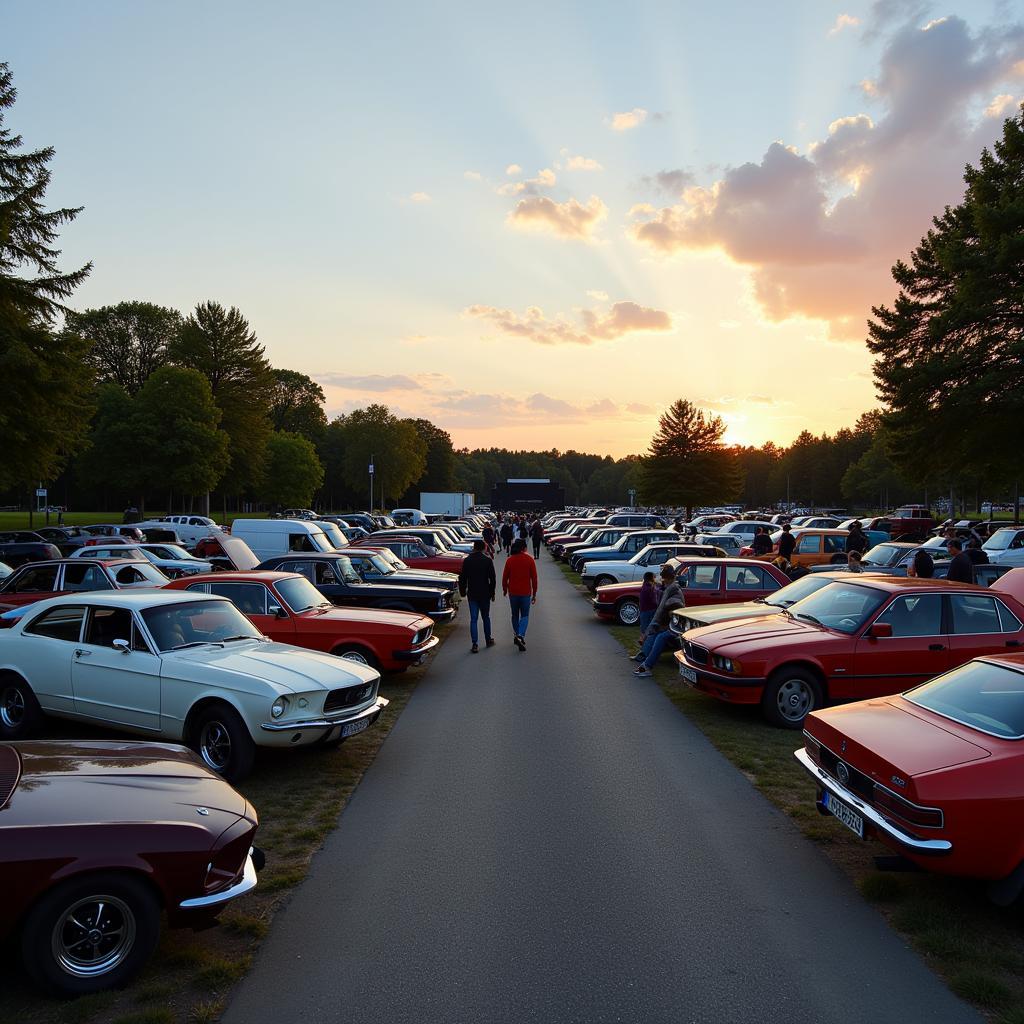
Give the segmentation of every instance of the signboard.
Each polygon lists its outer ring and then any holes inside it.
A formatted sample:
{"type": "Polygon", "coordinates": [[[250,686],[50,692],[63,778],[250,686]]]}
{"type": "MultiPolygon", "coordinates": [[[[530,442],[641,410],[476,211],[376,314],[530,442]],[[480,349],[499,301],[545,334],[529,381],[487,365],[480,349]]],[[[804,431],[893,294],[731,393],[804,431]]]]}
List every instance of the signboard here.
{"type": "Polygon", "coordinates": [[[38,498],[45,498],[48,494],[48,490],[45,488],[37,488],[35,493],[38,498]]]}
{"type": "Polygon", "coordinates": [[[368,469],[369,474],[372,475],[374,474],[374,464],[370,462],[368,469]]]}

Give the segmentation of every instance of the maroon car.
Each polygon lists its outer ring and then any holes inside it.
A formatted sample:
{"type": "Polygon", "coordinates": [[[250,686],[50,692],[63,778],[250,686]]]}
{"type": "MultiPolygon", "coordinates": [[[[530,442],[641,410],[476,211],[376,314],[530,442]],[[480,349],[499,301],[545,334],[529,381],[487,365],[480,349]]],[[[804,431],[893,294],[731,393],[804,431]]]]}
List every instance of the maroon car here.
{"type": "Polygon", "coordinates": [[[16,935],[28,974],[41,988],[75,996],[123,984],[145,963],[158,942],[162,912],[171,926],[206,927],[227,903],[254,888],[260,854],[251,848],[258,823],[253,806],[186,748],[169,744],[108,740],[0,743],[0,870],[5,898],[0,902],[0,941],[16,935]]]}

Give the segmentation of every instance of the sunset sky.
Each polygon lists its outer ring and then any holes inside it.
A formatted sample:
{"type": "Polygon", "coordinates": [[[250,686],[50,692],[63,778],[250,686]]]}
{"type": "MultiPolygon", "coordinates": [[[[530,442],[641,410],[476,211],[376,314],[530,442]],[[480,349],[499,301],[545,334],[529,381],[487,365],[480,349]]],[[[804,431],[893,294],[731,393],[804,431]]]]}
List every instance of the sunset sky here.
{"type": "Polygon", "coordinates": [[[558,447],[621,455],[646,449],[661,410],[681,396],[723,415],[732,442],[788,442],[802,429],[834,431],[876,404],[864,340],[871,305],[892,301],[890,265],[907,254],[945,205],[961,198],[963,165],[976,159],[1024,97],[1024,14],[1018,4],[958,2],[954,8],[899,2],[567,3],[113,2],[6,0],[0,8],[0,58],[9,61],[20,96],[8,122],[32,146],[56,146],[49,202],[86,207],[61,237],[67,269],[92,259],[94,272],[72,301],[78,309],[138,298],[186,310],[209,297],[242,309],[275,364],[309,373],[325,387],[329,415],[380,400],[402,415],[424,415],[450,431],[457,446],[558,447]]]}

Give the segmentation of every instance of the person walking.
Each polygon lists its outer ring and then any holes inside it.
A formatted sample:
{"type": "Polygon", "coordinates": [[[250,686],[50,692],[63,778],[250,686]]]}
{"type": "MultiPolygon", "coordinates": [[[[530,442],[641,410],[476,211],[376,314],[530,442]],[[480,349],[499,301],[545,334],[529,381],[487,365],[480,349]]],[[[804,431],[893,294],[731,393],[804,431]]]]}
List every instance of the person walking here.
{"type": "Polygon", "coordinates": [[[499,533],[504,553],[508,556],[514,535],[514,530],[510,520],[506,519],[502,524],[499,533]]]}
{"type": "Polygon", "coordinates": [[[510,554],[503,567],[502,584],[503,593],[509,598],[514,639],[513,641],[521,653],[526,651],[525,637],[529,620],[531,606],[537,602],[538,578],[535,560],[526,552],[526,541],[518,537],[512,544],[510,554]]]}
{"type": "Polygon", "coordinates": [[[778,555],[790,562],[794,550],[796,546],[796,538],[791,534],[792,526],[788,523],[783,525],[782,530],[782,534],[778,543],[778,555]]]}
{"type": "Polygon", "coordinates": [[[497,534],[493,526],[487,522],[482,531],[482,536],[487,557],[493,559],[495,552],[495,547],[497,540],[497,534]]]}
{"type": "Polygon", "coordinates": [[[640,663],[633,673],[637,677],[651,677],[653,667],[673,636],[670,625],[672,611],[685,606],[685,598],[674,568],[666,563],[661,570],[661,576],[664,586],[663,593],[649,625],[645,632],[643,646],[640,653],[633,659],[640,663]]]}
{"type": "Polygon", "coordinates": [[[494,646],[495,642],[492,636],[490,617],[490,605],[495,600],[496,576],[493,560],[485,553],[485,541],[476,539],[473,543],[473,551],[464,559],[459,575],[459,592],[468,599],[470,618],[471,653],[479,652],[478,617],[482,620],[486,647],[494,646]]]}
{"type": "Polygon", "coordinates": [[[524,541],[524,544],[530,537],[529,528],[526,516],[525,515],[520,518],[517,529],[518,537],[524,541]]]}
{"type": "Polygon", "coordinates": [[[952,582],[973,583],[973,564],[968,556],[964,553],[962,542],[959,538],[952,538],[947,543],[947,547],[950,553],[951,561],[946,580],[952,582]]]}
{"type": "Polygon", "coordinates": [[[534,559],[539,558],[541,545],[542,545],[544,533],[543,527],[539,518],[535,518],[530,528],[530,536],[532,540],[534,559]]]}

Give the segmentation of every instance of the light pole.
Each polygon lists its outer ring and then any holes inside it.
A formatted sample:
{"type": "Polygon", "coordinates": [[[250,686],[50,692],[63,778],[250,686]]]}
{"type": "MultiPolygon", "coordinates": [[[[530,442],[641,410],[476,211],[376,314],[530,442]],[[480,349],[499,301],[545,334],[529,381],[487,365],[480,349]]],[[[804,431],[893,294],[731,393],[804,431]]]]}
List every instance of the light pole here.
{"type": "Polygon", "coordinates": [[[374,487],[374,456],[371,452],[370,462],[368,467],[370,487],[370,503],[368,513],[372,515],[373,513],[374,487]]]}

